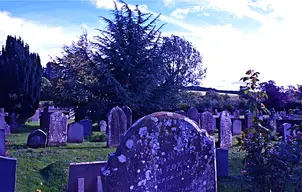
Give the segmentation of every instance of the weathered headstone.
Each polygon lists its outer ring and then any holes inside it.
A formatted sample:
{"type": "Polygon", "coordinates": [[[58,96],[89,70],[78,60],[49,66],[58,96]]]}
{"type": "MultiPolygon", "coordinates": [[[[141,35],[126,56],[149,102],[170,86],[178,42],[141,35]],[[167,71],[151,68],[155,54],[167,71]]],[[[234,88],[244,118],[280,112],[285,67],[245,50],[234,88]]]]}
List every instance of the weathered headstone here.
{"type": "Polygon", "coordinates": [[[4,127],[5,133],[5,135],[11,135],[11,129],[9,125],[7,123],[4,127]]]}
{"type": "Polygon", "coordinates": [[[92,121],[88,119],[84,119],[79,122],[80,123],[83,125],[84,131],[84,136],[87,136],[92,134],[92,121]]]}
{"type": "Polygon", "coordinates": [[[46,133],[42,130],[40,129],[39,129],[32,131],[28,136],[27,142],[27,146],[31,148],[38,148],[42,147],[42,148],[46,147],[47,141],[47,137],[46,133]]]}
{"type": "Polygon", "coordinates": [[[200,115],[197,108],[193,107],[190,107],[187,112],[187,117],[189,118],[197,123],[198,126],[199,124],[199,117],[200,115]]]}
{"type": "Polygon", "coordinates": [[[228,150],[226,149],[217,148],[216,151],[216,158],[217,172],[217,176],[219,177],[223,177],[228,176],[228,150]]]}
{"type": "Polygon", "coordinates": [[[106,166],[101,171],[104,191],[126,191],[141,192],[145,191],[156,192],[174,192],[178,191],[185,192],[203,192],[201,191],[213,192],[217,191],[216,173],[214,143],[214,137],[208,135],[206,131],[199,128],[195,122],[179,114],[167,112],[158,112],[145,116],[134,123],[123,138],[115,153],[110,155],[106,166]]]}
{"type": "Polygon", "coordinates": [[[102,132],[106,132],[107,126],[107,125],[106,121],[102,120],[99,122],[100,131],[102,132]]]}
{"type": "Polygon", "coordinates": [[[16,175],[17,163],[17,159],[13,158],[4,157],[0,156],[0,191],[7,192],[15,192],[16,190],[16,175]]]}
{"type": "Polygon", "coordinates": [[[206,130],[207,130],[207,132],[211,135],[215,134],[214,133],[214,128],[213,124],[215,119],[214,118],[212,114],[213,113],[207,112],[203,112],[201,116],[202,118],[201,123],[202,121],[202,125],[201,127],[206,130]]]}
{"type": "Polygon", "coordinates": [[[111,109],[108,116],[108,125],[106,133],[107,137],[107,147],[111,148],[112,147],[116,147],[120,142],[120,137],[124,134],[127,129],[127,121],[126,116],[122,109],[117,106],[111,109]]]}
{"type": "Polygon", "coordinates": [[[127,106],[123,106],[122,109],[124,112],[126,116],[127,122],[127,129],[129,129],[132,124],[132,112],[131,108],[127,106]]]}
{"type": "Polygon", "coordinates": [[[48,139],[48,146],[62,146],[66,145],[67,139],[67,131],[68,117],[64,114],[60,112],[55,112],[50,115],[49,138],[48,139]]]}
{"type": "Polygon", "coordinates": [[[233,134],[234,135],[241,135],[242,131],[242,121],[237,119],[236,118],[233,122],[232,126],[233,134]]]}
{"type": "Polygon", "coordinates": [[[0,156],[6,156],[6,150],[5,135],[5,131],[4,129],[0,129],[0,156]]]}
{"type": "Polygon", "coordinates": [[[219,138],[220,148],[225,149],[229,149],[232,145],[232,124],[230,116],[228,112],[226,111],[222,111],[220,115],[220,123],[219,138]]]}
{"type": "Polygon", "coordinates": [[[291,135],[291,131],[287,129],[291,128],[291,124],[289,123],[285,123],[281,126],[283,126],[283,140],[286,141],[287,141],[287,136],[291,135]]]}
{"type": "Polygon", "coordinates": [[[5,129],[5,127],[7,124],[5,120],[5,116],[8,116],[8,113],[4,112],[4,108],[0,108],[0,129],[5,129]]]}
{"type": "Polygon", "coordinates": [[[72,123],[68,126],[67,137],[67,142],[70,143],[82,143],[84,140],[84,126],[82,124],[75,122],[73,123],[72,123]]]}

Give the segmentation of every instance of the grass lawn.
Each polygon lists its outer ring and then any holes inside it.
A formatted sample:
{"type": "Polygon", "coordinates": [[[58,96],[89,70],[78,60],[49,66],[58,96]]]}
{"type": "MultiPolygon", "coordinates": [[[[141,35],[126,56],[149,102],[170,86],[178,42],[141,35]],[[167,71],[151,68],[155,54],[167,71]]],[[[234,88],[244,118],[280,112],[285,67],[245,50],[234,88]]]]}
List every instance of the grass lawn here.
{"type": "MultiPolygon", "coordinates": [[[[81,144],[67,144],[67,146],[61,147],[44,148],[36,149],[31,149],[26,146],[27,138],[28,134],[34,129],[38,128],[39,124],[37,123],[30,123],[21,129],[21,133],[13,134],[6,139],[10,142],[7,146],[8,154],[9,157],[13,157],[18,159],[17,176],[17,192],[35,192],[38,188],[43,192],[60,192],[64,190],[67,185],[69,163],[74,162],[83,162],[107,160],[107,155],[116,149],[107,149],[104,142],[85,142],[81,144]]],[[[238,152],[239,147],[234,147],[229,150],[229,171],[230,177],[224,178],[218,180],[218,192],[241,191],[241,184],[239,175],[241,175],[243,154],[238,152]]],[[[95,131],[94,134],[98,134],[95,131]]],[[[234,145],[236,142],[234,139],[234,145]]]]}

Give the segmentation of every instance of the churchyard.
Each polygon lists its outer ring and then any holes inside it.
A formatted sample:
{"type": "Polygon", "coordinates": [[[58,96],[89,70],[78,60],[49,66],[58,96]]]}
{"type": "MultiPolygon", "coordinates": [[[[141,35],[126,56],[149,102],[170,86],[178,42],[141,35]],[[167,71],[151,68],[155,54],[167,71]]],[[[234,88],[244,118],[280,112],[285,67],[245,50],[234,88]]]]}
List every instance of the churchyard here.
{"type": "MultiPolygon", "coordinates": [[[[237,137],[241,135],[243,129],[251,127],[253,113],[248,113],[241,116],[238,109],[231,114],[228,111],[200,112],[194,107],[189,108],[188,111],[162,112],[154,113],[132,122],[132,110],[125,106],[121,108],[115,107],[108,113],[108,119],[94,124],[88,118],[75,123],[72,117],[74,112],[70,112],[66,115],[59,110],[49,110],[49,108],[39,112],[39,120],[34,116],[31,121],[18,128],[18,133],[11,133],[11,127],[2,120],[6,114],[2,108],[0,123],[4,125],[5,129],[1,129],[0,141],[1,157],[0,166],[5,172],[0,172],[1,184],[6,186],[7,191],[14,191],[14,185],[17,192],[38,191],[46,192],[61,191],[148,191],[242,191],[245,186],[243,179],[243,164],[244,152],[240,152],[237,137]],[[9,171],[11,177],[6,177],[9,171]]],[[[302,121],[293,115],[287,115],[283,112],[276,112],[271,120],[276,132],[282,137],[292,134],[286,131],[290,124],[302,121]]],[[[269,118],[262,114],[259,118],[269,118]]]]}

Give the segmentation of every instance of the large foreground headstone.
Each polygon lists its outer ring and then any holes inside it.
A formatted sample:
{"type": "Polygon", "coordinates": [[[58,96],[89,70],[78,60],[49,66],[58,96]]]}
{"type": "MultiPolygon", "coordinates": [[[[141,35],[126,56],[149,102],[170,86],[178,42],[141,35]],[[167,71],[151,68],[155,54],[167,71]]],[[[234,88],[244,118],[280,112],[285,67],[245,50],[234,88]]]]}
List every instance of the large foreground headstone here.
{"type": "Polygon", "coordinates": [[[62,146],[66,145],[67,139],[67,131],[68,117],[64,114],[60,112],[55,112],[50,115],[49,138],[48,139],[48,146],[62,146]]]}
{"type": "Polygon", "coordinates": [[[106,132],[107,136],[107,147],[116,147],[118,144],[119,146],[121,136],[124,135],[125,132],[127,128],[127,121],[126,116],[122,109],[118,107],[113,107],[109,113],[108,118],[108,127],[106,132]]]}
{"type": "Polygon", "coordinates": [[[39,129],[32,131],[28,136],[27,142],[27,146],[31,148],[35,148],[46,147],[47,141],[47,137],[46,133],[42,130],[40,129],[39,129]]]}
{"type": "Polygon", "coordinates": [[[220,125],[219,138],[220,148],[225,149],[229,149],[232,145],[232,124],[230,116],[228,112],[226,111],[222,111],[220,115],[220,125]]]}
{"type": "Polygon", "coordinates": [[[16,190],[16,175],[17,163],[17,159],[13,158],[9,158],[0,156],[0,191],[3,192],[15,192],[16,190]]]}
{"type": "Polygon", "coordinates": [[[144,117],[140,119],[132,125],[123,138],[115,153],[110,155],[106,166],[101,170],[104,192],[177,192],[217,192],[214,140],[213,136],[209,136],[205,130],[199,128],[195,122],[179,114],[167,112],[157,112],[144,117]]]}
{"type": "Polygon", "coordinates": [[[70,124],[68,128],[67,135],[67,142],[70,143],[82,143],[84,140],[84,126],[80,123],[75,122],[71,124],[70,124]]]}

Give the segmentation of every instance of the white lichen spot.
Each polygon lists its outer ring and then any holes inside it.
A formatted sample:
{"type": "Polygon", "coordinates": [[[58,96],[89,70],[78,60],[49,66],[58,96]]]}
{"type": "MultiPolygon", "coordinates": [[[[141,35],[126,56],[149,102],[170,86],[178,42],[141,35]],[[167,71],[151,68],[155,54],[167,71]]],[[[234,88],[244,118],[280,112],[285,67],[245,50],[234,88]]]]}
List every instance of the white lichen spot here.
{"type": "Polygon", "coordinates": [[[165,152],[163,152],[160,154],[164,156],[165,154],[165,152]]]}
{"type": "Polygon", "coordinates": [[[138,182],[138,186],[145,185],[146,184],[146,180],[142,180],[138,182]]]}
{"type": "Polygon", "coordinates": [[[140,173],[142,171],[139,169],[138,168],[137,173],[140,173]]]}
{"type": "Polygon", "coordinates": [[[206,160],[208,156],[206,155],[204,157],[206,160]]]}
{"type": "Polygon", "coordinates": [[[188,166],[187,164],[187,168],[190,168],[189,164],[188,166]]]}
{"type": "Polygon", "coordinates": [[[182,177],[181,180],[184,180],[184,177],[182,177]]]}
{"type": "Polygon", "coordinates": [[[155,166],[157,170],[159,166],[159,165],[157,163],[155,166]]]}
{"type": "Polygon", "coordinates": [[[206,185],[208,183],[205,181],[203,181],[203,185],[206,185]]]}
{"type": "Polygon", "coordinates": [[[172,127],[171,129],[174,133],[177,129],[176,127],[172,127]]]}
{"type": "Polygon", "coordinates": [[[118,159],[120,163],[125,163],[126,162],[126,158],[122,153],[119,157],[118,155],[118,159]]]}
{"type": "Polygon", "coordinates": [[[126,146],[129,150],[130,149],[133,147],[134,143],[132,139],[128,139],[126,142],[126,146]]]}
{"type": "Polygon", "coordinates": [[[156,189],[159,187],[157,185],[153,187],[156,189]]]}
{"type": "Polygon", "coordinates": [[[149,170],[148,169],[145,173],[146,180],[151,180],[151,175],[150,177],[151,171],[149,170]]]}
{"type": "Polygon", "coordinates": [[[148,131],[147,132],[147,127],[143,127],[139,129],[139,133],[140,137],[142,137],[146,135],[147,135],[148,131]]]}
{"type": "Polygon", "coordinates": [[[168,111],[167,116],[172,117],[173,115],[174,114],[169,112],[168,111]]]}
{"type": "Polygon", "coordinates": [[[132,184],[130,187],[130,190],[133,190],[134,188],[134,186],[132,184]]]}
{"type": "Polygon", "coordinates": [[[144,164],[145,164],[145,160],[140,161],[144,164]]]}
{"type": "Polygon", "coordinates": [[[151,117],[151,120],[156,123],[157,121],[158,123],[158,118],[154,117],[151,117]]]}
{"type": "Polygon", "coordinates": [[[114,168],[113,171],[117,171],[118,169],[119,168],[114,168]]]}

